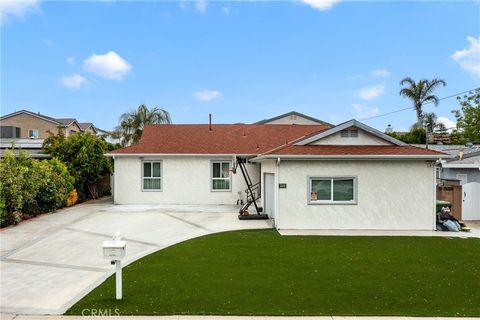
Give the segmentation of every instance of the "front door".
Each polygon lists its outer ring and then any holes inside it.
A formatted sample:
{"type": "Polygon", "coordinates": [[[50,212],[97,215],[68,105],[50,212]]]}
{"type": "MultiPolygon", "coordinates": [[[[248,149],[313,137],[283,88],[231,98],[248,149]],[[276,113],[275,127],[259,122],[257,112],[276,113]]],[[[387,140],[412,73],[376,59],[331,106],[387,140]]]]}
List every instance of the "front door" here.
{"type": "Polygon", "coordinates": [[[264,199],[265,213],[268,214],[269,218],[274,219],[275,217],[275,179],[274,174],[270,173],[264,173],[264,199]]]}

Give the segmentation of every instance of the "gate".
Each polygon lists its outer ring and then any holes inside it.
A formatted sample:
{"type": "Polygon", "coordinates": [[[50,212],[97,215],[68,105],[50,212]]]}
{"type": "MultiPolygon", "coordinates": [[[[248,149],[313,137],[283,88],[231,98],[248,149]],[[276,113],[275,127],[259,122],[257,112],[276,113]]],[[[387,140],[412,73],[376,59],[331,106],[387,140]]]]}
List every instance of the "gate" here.
{"type": "Polygon", "coordinates": [[[480,220],[480,183],[476,182],[470,182],[472,183],[467,183],[462,186],[462,220],[480,220]]]}

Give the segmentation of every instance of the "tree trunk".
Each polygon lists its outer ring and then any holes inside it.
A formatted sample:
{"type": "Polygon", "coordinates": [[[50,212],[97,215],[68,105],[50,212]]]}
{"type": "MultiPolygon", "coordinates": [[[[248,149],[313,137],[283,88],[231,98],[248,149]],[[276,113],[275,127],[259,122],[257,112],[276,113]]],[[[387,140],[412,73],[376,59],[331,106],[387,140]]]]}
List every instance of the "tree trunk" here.
{"type": "Polygon", "coordinates": [[[415,106],[417,117],[417,126],[418,128],[422,128],[423,126],[423,113],[421,104],[416,104],[415,106]]]}

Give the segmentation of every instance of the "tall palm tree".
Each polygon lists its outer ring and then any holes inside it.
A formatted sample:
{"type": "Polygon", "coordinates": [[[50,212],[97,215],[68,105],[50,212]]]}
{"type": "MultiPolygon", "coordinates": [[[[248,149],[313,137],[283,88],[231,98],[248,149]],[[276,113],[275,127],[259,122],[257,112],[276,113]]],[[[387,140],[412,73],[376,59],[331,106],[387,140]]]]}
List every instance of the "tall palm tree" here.
{"type": "Polygon", "coordinates": [[[427,103],[433,103],[436,107],[439,102],[439,98],[435,95],[433,93],[436,88],[441,85],[446,86],[446,81],[442,79],[435,78],[431,80],[426,79],[422,79],[417,82],[410,77],[406,77],[400,81],[400,85],[404,87],[400,90],[399,94],[409,99],[413,102],[417,117],[417,121],[416,125],[421,128],[423,120],[423,105],[427,103]]]}
{"type": "Polygon", "coordinates": [[[171,123],[171,120],[169,112],[163,109],[155,107],[150,109],[142,103],[136,110],[122,114],[119,121],[119,124],[116,129],[122,140],[122,145],[127,146],[133,144],[138,143],[142,135],[143,129],[146,124],[156,124],[171,123]]]}

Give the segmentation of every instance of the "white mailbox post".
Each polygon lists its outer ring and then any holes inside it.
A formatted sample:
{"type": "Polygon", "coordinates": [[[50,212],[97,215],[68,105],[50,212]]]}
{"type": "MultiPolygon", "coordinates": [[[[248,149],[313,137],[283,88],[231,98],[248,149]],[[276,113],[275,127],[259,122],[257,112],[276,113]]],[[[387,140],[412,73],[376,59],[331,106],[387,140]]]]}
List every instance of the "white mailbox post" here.
{"type": "Polygon", "coordinates": [[[122,297],[122,272],[121,259],[125,258],[126,248],[126,241],[121,240],[119,233],[117,233],[112,240],[104,241],[102,246],[103,250],[103,254],[104,258],[110,260],[112,264],[115,263],[116,265],[116,299],[121,301],[122,297]]]}

